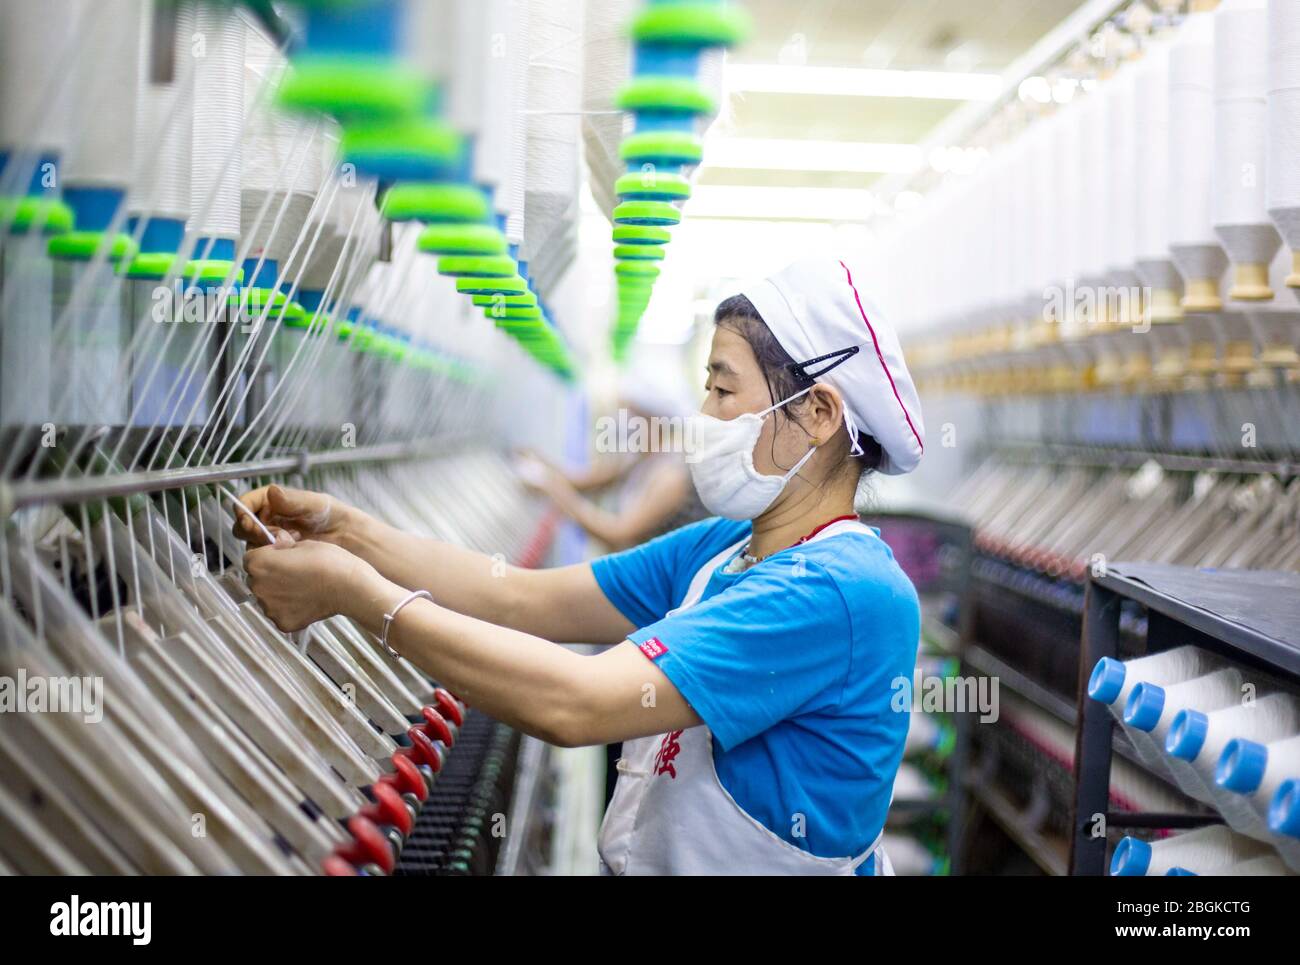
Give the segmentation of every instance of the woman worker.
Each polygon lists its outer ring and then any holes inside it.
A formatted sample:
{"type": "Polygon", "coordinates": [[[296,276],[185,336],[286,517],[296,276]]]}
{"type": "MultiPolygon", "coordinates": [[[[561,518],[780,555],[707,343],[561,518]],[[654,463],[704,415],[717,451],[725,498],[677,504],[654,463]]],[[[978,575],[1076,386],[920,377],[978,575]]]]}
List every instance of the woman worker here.
{"type": "MultiPolygon", "coordinates": [[[[277,626],[292,631],[339,612],[353,619],[478,709],[531,735],[564,746],[627,741],[616,791],[600,831],[601,870],[617,874],[891,874],[879,842],[907,730],[910,699],[898,699],[903,680],[910,682],[920,630],[917,596],[887,547],[853,512],[855,490],[864,471],[909,472],[924,452],[919,404],[895,337],[842,262],[805,260],[718,306],[703,408],[688,428],[688,458],[701,501],[716,515],[629,550],[575,566],[494,576],[490,557],[395,531],[326,495],[273,488],[249,492],[243,500],[266,524],[282,529],[274,546],[250,549],[245,564],[253,591],[277,626]],[[618,643],[596,656],[583,656],[547,641],[618,643]]],[[[240,523],[239,536],[256,540],[252,526],[240,523]]]]}
{"type": "MultiPolygon", "coordinates": [[[[710,515],[697,499],[682,453],[681,430],[694,407],[650,378],[634,376],[627,379],[619,394],[623,413],[647,428],[625,453],[605,454],[590,468],[568,472],[536,453],[522,453],[515,467],[528,487],[541,494],[607,551],[627,548],[710,515]],[[606,509],[594,499],[607,491],[615,503],[606,509]]],[[[603,430],[598,429],[598,450],[603,430]]]]}

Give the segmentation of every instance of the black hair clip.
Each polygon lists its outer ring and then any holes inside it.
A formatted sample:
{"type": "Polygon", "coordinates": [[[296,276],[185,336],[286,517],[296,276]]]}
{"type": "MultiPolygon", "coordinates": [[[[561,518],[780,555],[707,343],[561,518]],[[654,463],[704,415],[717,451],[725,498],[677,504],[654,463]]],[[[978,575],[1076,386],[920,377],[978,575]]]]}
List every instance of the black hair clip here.
{"type": "Polygon", "coordinates": [[[858,353],[860,347],[855,345],[801,362],[790,363],[788,367],[795,375],[801,377],[805,380],[811,381],[829,372],[858,353]],[[808,372],[807,367],[830,359],[835,360],[816,372],[808,372]]]}

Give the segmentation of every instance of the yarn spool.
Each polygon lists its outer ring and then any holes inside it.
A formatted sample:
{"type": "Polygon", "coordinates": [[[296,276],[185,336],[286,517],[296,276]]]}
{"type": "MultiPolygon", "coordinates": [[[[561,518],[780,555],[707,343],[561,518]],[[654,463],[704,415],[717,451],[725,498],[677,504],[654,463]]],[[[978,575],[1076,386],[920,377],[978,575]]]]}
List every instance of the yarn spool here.
{"type": "Polygon", "coordinates": [[[1169,39],[1159,39],[1153,43],[1142,60],[1134,66],[1134,129],[1137,155],[1135,225],[1135,267],[1142,285],[1151,290],[1147,314],[1154,324],[1180,321],[1183,313],[1181,303],[1182,279],[1170,255],[1171,193],[1169,183],[1170,120],[1169,111],[1169,39]]]}
{"type": "MultiPolygon", "coordinates": [[[[1218,666],[1218,662],[1209,652],[1190,646],[1183,646],[1127,661],[1105,658],[1100,659],[1091,673],[1087,687],[1090,698],[1108,705],[1112,714],[1124,724],[1124,712],[1135,688],[1144,681],[1159,685],[1171,685],[1203,675],[1218,666]]],[[[1163,773],[1167,772],[1162,748],[1156,749],[1148,736],[1133,729],[1130,734],[1134,745],[1143,761],[1163,773]]]]}
{"type": "Polygon", "coordinates": [[[44,158],[56,162],[68,148],[70,139],[69,123],[74,115],[64,78],[59,76],[59,56],[83,19],[86,0],[58,0],[52,3],[7,3],[0,6],[0,167],[4,167],[2,192],[8,196],[26,193],[27,183],[9,183],[18,178],[39,180],[40,173],[17,169],[38,166],[44,158]],[[41,98],[47,99],[39,110],[35,107],[41,98]],[[12,159],[18,165],[11,168],[8,160],[12,159]]]}
{"type": "MultiPolygon", "coordinates": [[[[1129,63],[1122,66],[1108,84],[1106,95],[1109,99],[1106,130],[1109,164],[1106,216],[1107,225],[1103,239],[1107,266],[1106,275],[1108,286],[1126,293],[1139,288],[1141,283],[1136,266],[1137,214],[1139,206],[1138,181],[1140,164],[1137,147],[1136,112],[1136,65],[1129,63]]],[[[1129,298],[1126,303],[1129,311],[1114,320],[1121,324],[1131,325],[1138,322],[1136,300],[1129,298]]]]}
{"type": "MultiPolygon", "coordinates": [[[[1265,838],[1274,844],[1285,861],[1293,869],[1300,870],[1300,840],[1277,835],[1268,827],[1274,816],[1272,812],[1280,791],[1292,781],[1300,777],[1300,735],[1292,735],[1265,743],[1237,737],[1226,745],[1216,768],[1215,780],[1219,787],[1238,796],[1235,809],[1230,812],[1233,823],[1260,838],[1265,838]]],[[[1279,822],[1284,815],[1278,814],[1279,822]]]]}
{"type": "Polygon", "coordinates": [[[1169,50],[1169,129],[1170,251],[1184,282],[1183,309],[1195,312],[1216,312],[1221,310],[1220,283],[1228,261],[1214,229],[1214,78],[1215,14],[1207,9],[1190,13],[1169,50]]]}
{"type": "Polygon", "coordinates": [[[527,229],[520,258],[531,262],[575,214],[579,172],[578,144],[579,138],[578,112],[581,104],[581,4],[576,0],[529,0],[529,30],[528,111],[528,129],[525,209],[527,229]]]}
{"type": "MultiPolygon", "coordinates": [[[[137,217],[178,222],[182,228],[191,211],[191,177],[194,58],[190,54],[195,12],[189,4],[176,7],[172,49],[172,79],[156,83],[152,76],[153,30],[158,21],[147,18],[142,31],[139,60],[140,91],[136,124],[135,157],[149,160],[137,166],[138,180],[131,186],[130,211],[137,217]]],[[[161,251],[165,249],[149,247],[147,238],[142,244],[143,251],[161,251]]]]}
{"type": "Polygon", "coordinates": [[[191,219],[187,228],[199,237],[194,256],[214,262],[232,262],[241,226],[242,120],[245,107],[245,38],[248,27],[232,12],[221,7],[203,6],[196,11],[195,31],[203,46],[203,55],[195,58],[195,99],[191,179],[191,219]]]}
{"type": "Polygon", "coordinates": [[[1108,262],[1107,235],[1110,226],[1105,222],[1105,213],[1109,210],[1110,150],[1111,146],[1107,140],[1109,125],[1109,85],[1108,81],[1083,99],[1076,109],[1079,114],[1079,165],[1080,187],[1078,194],[1079,213],[1076,224],[1079,235],[1077,274],[1078,283],[1096,294],[1092,316],[1079,318],[1080,334],[1088,334],[1104,327],[1108,320],[1102,296],[1109,266],[1108,262]]]}
{"type": "Polygon", "coordinates": [[[1267,211],[1292,253],[1292,269],[1285,281],[1289,287],[1300,288],[1300,167],[1294,161],[1300,154],[1300,6],[1288,0],[1269,0],[1267,11],[1267,141],[1268,145],[1266,197],[1267,211]]]}
{"type": "Polygon", "coordinates": [[[513,65],[527,50],[528,26],[526,22],[515,22],[512,16],[517,6],[516,0],[486,0],[486,18],[482,24],[487,40],[486,62],[483,69],[483,116],[478,120],[473,159],[473,177],[477,183],[496,192],[495,206],[499,209],[504,207],[505,186],[510,176],[514,128],[518,119],[511,114],[513,65]]]}
{"type": "MultiPolygon", "coordinates": [[[[257,105],[255,97],[263,82],[277,88],[287,68],[282,55],[257,33],[249,32],[247,39],[245,91],[244,167],[241,197],[241,215],[250,261],[265,257],[268,262],[284,262],[304,228],[321,185],[324,160],[324,137],[309,137],[312,124],[266,103],[257,105]],[[266,213],[258,220],[265,203],[266,213]]],[[[248,284],[270,287],[266,280],[247,279],[248,284]]],[[[278,272],[279,264],[270,267],[272,272],[278,272]]]]}
{"type": "Polygon", "coordinates": [[[1282,241],[1266,210],[1267,156],[1267,13],[1265,0],[1226,0],[1215,15],[1215,162],[1214,167],[1215,231],[1234,267],[1234,281],[1229,293],[1231,299],[1246,301],[1269,301],[1274,295],[1268,280],[1269,265],[1282,241]]]}
{"type": "MultiPolygon", "coordinates": [[[[129,185],[133,159],[138,89],[141,80],[137,62],[145,3],[141,0],[102,0],[94,17],[94,30],[84,34],[73,69],[72,125],[77,134],[68,147],[63,176],[64,191],[86,188],[124,192],[129,185]]],[[[39,84],[38,79],[28,77],[26,85],[39,84]]]]}
{"type": "Polygon", "coordinates": [[[628,79],[630,72],[630,48],[625,29],[640,5],[639,0],[611,0],[603,3],[587,3],[584,8],[583,39],[582,130],[586,161],[591,175],[589,184],[598,206],[609,218],[617,201],[613,184],[626,168],[618,154],[618,146],[628,127],[628,118],[622,112],[614,112],[615,97],[628,79]]]}
{"type": "Polygon", "coordinates": [[[1193,873],[1212,873],[1219,869],[1267,855],[1266,846],[1219,825],[1206,827],[1150,842],[1129,836],[1122,838],[1113,854],[1110,869],[1111,876],[1164,876],[1172,869],[1185,869],[1193,873]]]}
{"type": "MultiPolygon", "coordinates": [[[[1264,743],[1300,731],[1300,702],[1290,695],[1278,693],[1208,712],[1190,709],[1182,709],[1175,715],[1166,737],[1165,750],[1171,757],[1171,767],[1185,793],[1219,808],[1221,798],[1229,796],[1214,782],[1215,769],[1224,749],[1232,739],[1242,738],[1264,743]]],[[[1230,812],[1224,811],[1231,823],[1230,812]]]]}
{"type": "Polygon", "coordinates": [[[529,71],[527,55],[529,31],[528,20],[530,9],[527,0],[511,0],[510,8],[514,23],[514,39],[509,64],[509,107],[511,119],[510,127],[509,163],[504,198],[499,206],[506,214],[505,232],[508,244],[516,246],[516,252],[523,245],[526,226],[526,198],[528,141],[528,91],[529,71]]]}

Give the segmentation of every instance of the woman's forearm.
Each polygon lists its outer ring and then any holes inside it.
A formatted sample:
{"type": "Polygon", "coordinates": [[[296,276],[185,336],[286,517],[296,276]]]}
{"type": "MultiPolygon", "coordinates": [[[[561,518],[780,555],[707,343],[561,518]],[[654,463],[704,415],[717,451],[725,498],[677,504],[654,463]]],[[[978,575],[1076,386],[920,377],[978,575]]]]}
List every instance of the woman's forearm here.
{"type": "Polygon", "coordinates": [[[496,622],[510,621],[515,607],[508,565],[503,560],[448,543],[406,533],[364,514],[357,513],[345,528],[340,541],[346,549],[368,562],[386,579],[402,587],[429,590],[441,605],[463,614],[496,622]]]}
{"type": "Polygon", "coordinates": [[[387,580],[407,589],[427,589],[439,605],[467,616],[550,640],[606,644],[618,643],[634,627],[604,596],[588,564],[536,570],[509,565],[505,560],[440,541],[407,534],[359,512],[340,528],[339,544],[368,563],[387,580]]]}
{"type": "MultiPolygon", "coordinates": [[[[652,735],[700,724],[700,719],[665,675],[634,646],[615,646],[597,655],[583,656],[538,637],[459,614],[420,598],[405,605],[389,627],[388,641],[400,654],[474,707],[530,735],[560,746],[582,746],[652,735]]],[[[349,595],[342,612],[375,634],[382,634],[384,617],[409,592],[372,573],[349,595]]]]}
{"type": "MultiPolygon", "coordinates": [[[[540,739],[567,747],[587,742],[592,729],[585,715],[591,707],[583,692],[586,680],[583,656],[534,636],[478,620],[418,598],[402,608],[389,630],[389,643],[411,662],[472,705],[499,720],[540,739]]],[[[362,592],[347,604],[346,614],[376,635],[382,632],[383,617],[408,591],[384,580],[377,588],[362,592]]]]}

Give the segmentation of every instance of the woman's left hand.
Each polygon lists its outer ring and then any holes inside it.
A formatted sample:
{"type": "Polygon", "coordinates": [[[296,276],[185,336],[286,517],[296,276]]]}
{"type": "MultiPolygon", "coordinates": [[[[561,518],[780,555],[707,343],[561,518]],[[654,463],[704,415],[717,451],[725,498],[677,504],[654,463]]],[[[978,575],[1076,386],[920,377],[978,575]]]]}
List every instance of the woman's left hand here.
{"type": "Polygon", "coordinates": [[[250,549],[243,559],[249,587],[267,615],[284,632],[296,631],[336,614],[346,612],[350,601],[373,595],[375,582],[381,578],[368,563],[339,546],[314,540],[294,542],[283,536],[275,545],[250,549]]]}

